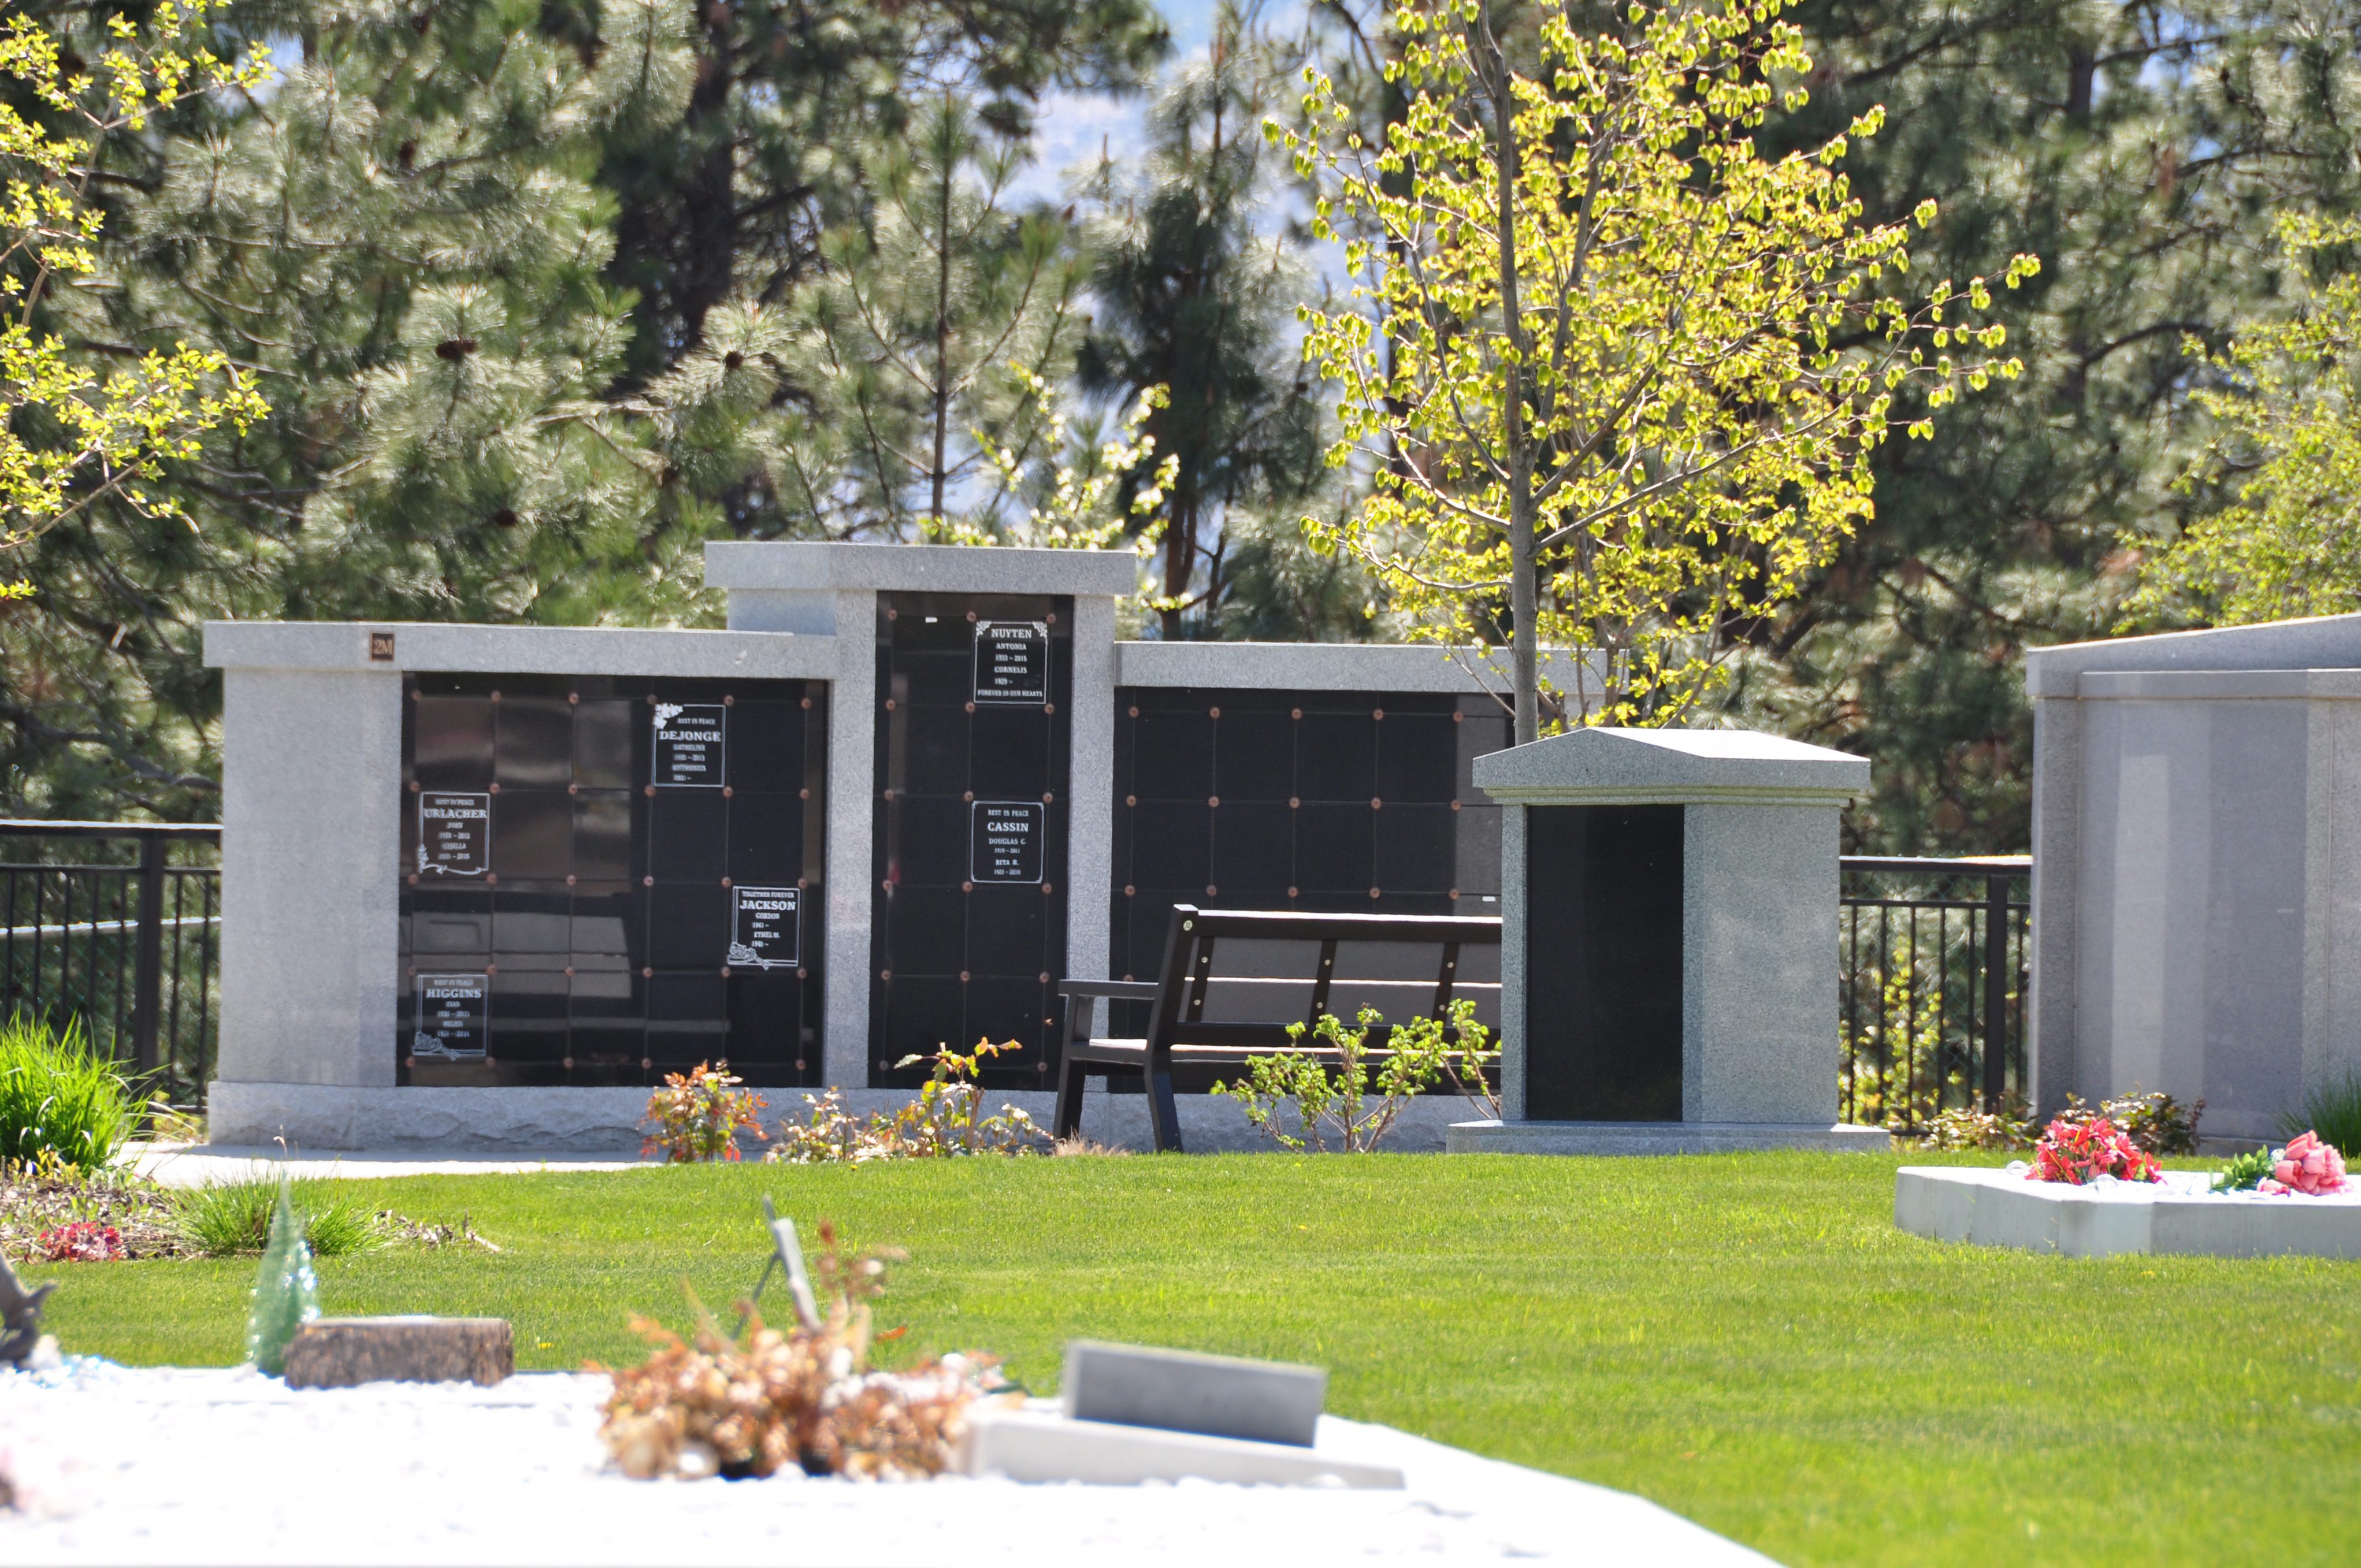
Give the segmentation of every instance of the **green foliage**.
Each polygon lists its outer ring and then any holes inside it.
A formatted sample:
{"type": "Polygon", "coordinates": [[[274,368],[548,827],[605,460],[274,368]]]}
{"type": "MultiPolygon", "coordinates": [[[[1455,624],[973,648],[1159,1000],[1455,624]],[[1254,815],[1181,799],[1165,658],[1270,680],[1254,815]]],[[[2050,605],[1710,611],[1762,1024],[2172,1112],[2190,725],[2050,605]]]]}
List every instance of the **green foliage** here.
{"type": "Polygon", "coordinates": [[[59,1028],[21,1010],[0,1025],[0,1161],[29,1164],[48,1155],[89,1171],[109,1166],[136,1131],[140,1100],[116,1063],[93,1047],[76,1019],[59,1028]]]}
{"type": "Polygon", "coordinates": [[[653,1124],[642,1146],[642,1154],[662,1153],[667,1164],[717,1160],[735,1161],[741,1157],[737,1140],[743,1132],[759,1140],[768,1138],[760,1126],[760,1113],[768,1104],[758,1093],[736,1087],[744,1080],[728,1072],[726,1061],[697,1064],[686,1074],[668,1073],[664,1084],[652,1092],[642,1117],[642,1125],[653,1124]]]}
{"type": "MultiPolygon", "coordinates": [[[[1893,222],[1870,225],[1838,164],[1883,122],[1873,106],[1817,146],[1766,159],[1756,139],[1771,112],[1804,105],[1813,60],[1779,0],[1618,8],[1609,21],[1543,12],[1531,36],[1496,34],[1493,10],[1452,0],[1402,0],[1391,16],[1399,53],[1388,67],[1411,98],[1379,147],[1367,144],[1328,78],[1311,71],[1305,129],[1268,123],[1318,192],[1314,233],[1345,241],[1354,302],[1304,312],[1307,355],[1342,389],[1344,433],[1329,462],[1371,466],[1378,492],[1340,528],[1306,519],[1323,543],[1363,554],[1429,636],[1450,642],[1509,641],[1514,651],[1517,739],[1537,738],[1539,641],[1590,650],[1589,675],[1564,696],[1567,717],[1594,724],[1677,721],[1725,674],[1725,626],[1770,614],[1873,512],[1872,455],[1894,430],[1930,434],[1933,413],[1965,389],[2017,375],[1982,274],[1897,296],[1878,284],[1909,267],[1910,233],[1937,220],[1931,199],[1893,222]]],[[[2020,254],[1994,272],[2012,290],[2039,267],[2020,254]]]]}
{"type": "Polygon", "coordinates": [[[2214,1192],[2253,1190],[2262,1179],[2271,1175],[2274,1166],[2273,1152],[2267,1146],[2231,1157],[2209,1190],[2214,1192]]]}
{"type": "Polygon", "coordinates": [[[2213,353],[2193,334],[2185,346],[2218,380],[2192,394],[2219,427],[2202,465],[2181,481],[2186,490],[2234,492],[2236,502],[2197,521],[2144,566],[2140,589],[2125,605],[2134,619],[2192,616],[2219,625],[2347,612],[2361,608],[2361,550],[2353,522],[2361,497],[2361,277],[2345,269],[2361,236],[2361,220],[2329,221],[2301,213],[2281,214],[2278,230],[2290,278],[2319,280],[2291,316],[2241,331],[2226,355],[2213,353]]]}
{"type": "Polygon", "coordinates": [[[2055,1119],[2075,1127],[2102,1118],[2110,1122],[2139,1150],[2149,1155],[2194,1155],[2198,1146],[2198,1124],[2205,1105],[2202,1099],[2185,1106],[2163,1091],[2143,1092],[2136,1090],[2108,1098],[2095,1111],[2076,1095],[2069,1094],[2067,1106],[2055,1119]]]}
{"type": "Polygon", "coordinates": [[[1916,1146],[1932,1150],[1985,1149],[2009,1151],[2032,1149],[2041,1131],[2022,1096],[2007,1096],[1998,1112],[1987,1112],[1972,1107],[1955,1108],[1940,1112],[1926,1121],[1916,1146]]]}
{"type": "Polygon", "coordinates": [[[2316,1132],[2321,1140],[2336,1148],[2347,1160],[2361,1161],[2361,1069],[2349,1069],[2340,1077],[2331,1079],[2306,1092],[2301,1108],[2279,1117],[2282,1134],[2290,1138],[2307,1130],[2316,1132]]]}
{"type": "Polygon", "coordinates": [[[390,1239],[384,1221],[348,1195],[353,1189],[332,1180],[293,1183],[261,1176],[241,1180],[213,1181],[170,1191],[165,1226],[191,1251],[211,1257],[258,1255],[268,1251],[282,1197],[293,1201],[300,1214],[300,1237],[313,1255],[323,1257],[341,1256],[382,1246],[390,1239]]]}
{"type": "Polygon", "coordinates": [[[318,1287],[312,1254],[291,1209],[288,1181],[283,1177],[277,1188],[268,1237],[253,1291],[246,1341],[247,1361],[271,1376],[283,1374],[286,1351],[302,1324],[319,1317],[318,1287]]]}
{"type": "Polygon", "coordinates": [[[903,1069],[930,1059],[934,1065],[914,1099],[892,1113],[877,1112],[862,1120],[844,1111],[839,1090],[803,1097],[811,1109],[804,1124],[785,1124],[768,1160],[797,1164],[861,1163],[875,1160],[948,1157],[986,1154],[1018,1156],[1049,1153],[1050,1142],[1024,1110],[1005,1104],[999,1115],[982,1116],[981,1069],[986,1058],[1019,1048],[1014,1041],[996,1045],[982,1039],[965,1055],[942,1046],[932,1057],[908,1055],[895,1065],[903,1069]]]}
{"type": "Polygon", "coordinates": [[[1358,1013],[1359,1028],[1348,1029],[1332,1014],[1322,1014],[1312,1032],[1315,1046],[1303,1047],[1304,1025],[1290,1024],[1288,1032],[1297,1049],[1247,1058],[1246,1078],[1212,1088],[1240,1104],[1250,1123],[1284,1148],[1328,1152],[1332,1136],[1340,1153],[1368,1153],[1389,1134],[1411,1097],[1428,1091],[1446,1078],[1464,1093],[1489,1099],[1482,1071],[1499,1054],[1486,1052],[1488,1032],[1474,1021],[1474,1003],[1463,998],[1452,1003],[1446,1019],[1421,1017],[1388,1029],[1382,1047],[1368,1045],[1369,1033],[1384,1024],[1380,1014],[1366,1005],[1358,1013]],[[1290,1134],[1281,1108],[1292,1106],[1296,1132],[1290,1134]],[[1469,1057],[1455,1061],[1456,1041],[1466,1040],[1469,1057]]]}

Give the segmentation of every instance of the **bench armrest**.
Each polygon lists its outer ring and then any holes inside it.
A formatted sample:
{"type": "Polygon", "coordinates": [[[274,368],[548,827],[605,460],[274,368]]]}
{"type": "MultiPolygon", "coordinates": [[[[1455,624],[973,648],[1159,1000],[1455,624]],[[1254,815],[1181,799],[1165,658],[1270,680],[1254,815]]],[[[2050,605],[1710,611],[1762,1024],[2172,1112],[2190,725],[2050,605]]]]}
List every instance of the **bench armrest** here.
{"type": "Polygon", "coordinates": [[[1142,981],[1091,981],[1068,980],[1058,983],[1059,993],[1069,997],[1097,998],[1128,1001],[1155,1001],[1159,989],[1158,983],[1142,981]]]}

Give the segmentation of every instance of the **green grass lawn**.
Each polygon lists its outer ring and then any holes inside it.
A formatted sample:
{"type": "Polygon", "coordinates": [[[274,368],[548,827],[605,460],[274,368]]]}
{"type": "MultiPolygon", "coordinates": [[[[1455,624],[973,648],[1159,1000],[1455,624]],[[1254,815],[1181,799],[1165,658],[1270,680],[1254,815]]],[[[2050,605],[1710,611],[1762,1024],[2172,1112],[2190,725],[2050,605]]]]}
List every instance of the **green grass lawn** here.
{"type": "MultiPolygon", "coordinates": [[[[400,1179],[366,1189],[412,1218],[473,1223],[505,1251],[393,1251],[322,1262],[323,1304],[332,1313],[429,1311],[511,1318],[524,1365],[558,1369],[634,1355],[624,1315],[637,1310],[686,1324],[683,1279],[718,1309],[752,1286],[763,1256],[760,1195],[803,1221],[833,1217],[855,1244],[906,1247],[882,1319],[911,1329],[896,1350],[985,1348],[1037,1393],[1054,1388],[1065,1339],[1085,1335],[1313,1362],[1332,1369],[1331,1410],[1641,1494],[1790,1563],[1991,1564],[2004,1560],[2271,1565],[2361,1563],[2361,1265],[2312,1260],[2065,1259],[1920,1241],[1891,1225],[1893,1157],[1793,1154],[1659,1159],[1264,1156],[949,1162],[860,1168],[701,1167],[613,1174],[400,1179]]],[[[237,1359],[251,1261],[75,1266],[31,1271],[63,1281],[49,1315],[66,1348],[137,1363],[226,1364],[237,1359]]]]}

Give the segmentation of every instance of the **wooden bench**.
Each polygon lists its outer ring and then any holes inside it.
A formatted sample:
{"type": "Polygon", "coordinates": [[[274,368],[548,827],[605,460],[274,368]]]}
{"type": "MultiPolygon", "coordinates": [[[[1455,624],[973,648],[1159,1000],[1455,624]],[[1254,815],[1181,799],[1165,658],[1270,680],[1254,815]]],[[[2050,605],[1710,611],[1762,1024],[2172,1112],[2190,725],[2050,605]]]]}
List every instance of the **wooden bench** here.
{"type": "Polygon", "coordinates": [[[1474,1000],[1478,1019],[1498,1036],[1499,918],[1202,910],[1183,904],[1173,910],[1159,981],[1066,981],[1059,987],[1067,1009],[1054,1135],[1061,1139],[1078,1135],[1086,1078],[1141,1077],[1157,1150],[1181,1150],[1175,1088],[1201,1092],[1242,1072],[1248,1057],[1298,1049],[1334,1059],[1334,1050],[1297,1045],[1287,1031],[1292,1022],[1310,1031],[1323,1013],[1352,1025],[1363,1005],[1372,1006],[1389,1022],[1368,1043],[1380,1048],[1391,1025],[1420,1017],[1443,1017],[1455,996],[1474,1000]],[[1095,1002],[1151,1003],[1146,1036],[1138,1038],[1090,1037],[1095,1002]]]}

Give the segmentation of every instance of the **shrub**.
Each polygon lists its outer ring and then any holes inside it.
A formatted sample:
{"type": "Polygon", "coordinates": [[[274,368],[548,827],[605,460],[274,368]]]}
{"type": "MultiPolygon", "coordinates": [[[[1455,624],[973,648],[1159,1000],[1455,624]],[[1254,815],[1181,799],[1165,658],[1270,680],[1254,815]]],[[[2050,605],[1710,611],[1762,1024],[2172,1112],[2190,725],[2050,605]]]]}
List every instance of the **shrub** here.
{"type": "Polygon", "coordinates": [[[2321,1141],[2337,1149],[2345,1159],[2361,1160],[2361,1069],[2356,1069],[2312,1090],[2305,1096],[2301,1110],[2280,1116],[2281,1130],[2291,1138],[2305,1131],[2315,1132],[2321,1141]]]}
{"type": "Polygon", "coordinates": [[[862,1120],[843,1108],[840,1090],[803,1097],[811,1110],[803,1124],[785,1124],[768,1160],[791,1163],[859,1163],[879,1159],[944,1157],[985,1154],[1019,1156],[1051,1152],[1051,1143],[1025,1111],[1005,1104],[999,1116],[980,1116],[983,1091],[977,1080],[984,1058],[1020,1048],[1013,1040],[997,1046],[983,1039],[965,1056],[943,1047],[931,1058],[911,1055],[895,1065],[906,1068],[930,1058],[935,1066],[914,1101],[892,1113],[873,1113],[862,1120]]]}
{"type": "MultiPolygon", "coordinates": [[[[1367,1152],[1389,1134],[1411,1098],[1447,1077],[1466,1094],[1468,1078],[1484,1084],[1483,1067],[1499,1053],[1484,1051],[1488,1032],[1474,1020],[1474,1003],[1462,998],[1451,1003],[1447,1020],[1423,1017],[1392,1028],[1382,1053],[1369,1048],[1367,1036],[1384,1021],[1376,1010],[1364,1006],[1358,1015],[1359,1028],[1348,1030],[1332,1014],[1323,1014],[1312,1033],[1335,1054],[1335,1065],[1303,1050],[1247,1058],[1247,1078],[1213,1090],[1240,1102],[1250,1123],[1285,1147],[1326,1152],[1332,1134],[1342,1152],[1367,1152]],[[1277,1116],[1282,1102],[1293,1102],[1301,1136],[1284,1132],[1277,1116]],[[1455,1066],[1455,1038],[1466,1038],[1472,1052],[1455,1066]],[[1373,1086],[1378,1098],[1374,1107],[1366,1102],[1373,1086]],[[1382,1057],[1372,1071],[1371,1057],[1382,1057]]],[[[1300,1043],[1305,1031],[1301,1024],[1289,1025],[1290,1037],[1300,1043]]]]}
{"type": "Polygon", "coordinates": [[[2022,1096],[2007,1096],[1998,1112],[1987,1113],[1971,1108],[1957,1108],[1941,1112],[1927,1124],[1917,1144],[1920,1148],[1944,1150],[1979,1149],[2018,1150],[2034,1148],[2037,1141],[2036,1124],[2022,1096]]]}
{"type": "Polygon", "coordinates": [[[650,1099],[642,1122],[655,1124],[643,1144],[642,1155],[662,1151],[668,1164],[741,1159],[736,1135],[743,1129],[758,1139],[768,1138],[759,1126],[759,1114],[768,1106],[760,1095],[736,1088],[743,1080],[728,1072],[726,1059],[713,1064],[698,1063],[687,1075],[671,1074],[650,1099]]]}
{"type": "Polygon", "coordinates": [[[86,1170],[110,1164],[134,1134],[140,1101],[115,1062],[91,1047],[78,1022],[70,1021],[61,1031],[21,1011],[0,1026],[0,1160],[28,1164],[46,1152],[86,1170]]]}
{"type": "Polygon", "coordinates": [[[38,1243],[38,1255],[48,1262],[96,1262],[123,1260],[128,1255],[120,1234],[115,1227],[92,1221],[82,1221],[54,1227],[41,1234],[38,1243]]]}
{"type": "MultiPolygon", "coordinates": [[[[262,1254],[269,1242],[281,1186],[278,1179],[260,1178],[211,1183],[174,1192],[169,1227],[190,1251],[214,1257],[262,1254]]],[[[314,1255],[334,1256],[374,1249],[389,1240],[387,1223],[378,1215],[343,1195],[334,1181],[299,1183],[291,1189],[297,1208],[303,1213],[302,1237],[314,1255]]]]}

